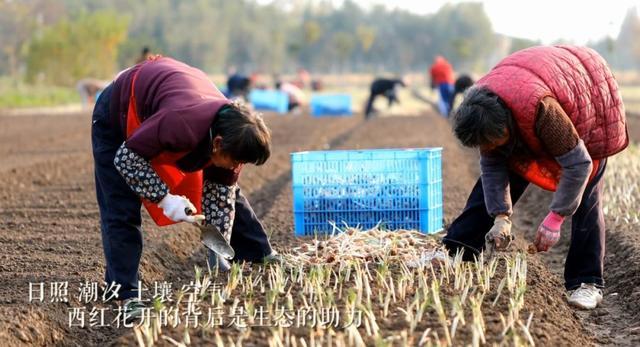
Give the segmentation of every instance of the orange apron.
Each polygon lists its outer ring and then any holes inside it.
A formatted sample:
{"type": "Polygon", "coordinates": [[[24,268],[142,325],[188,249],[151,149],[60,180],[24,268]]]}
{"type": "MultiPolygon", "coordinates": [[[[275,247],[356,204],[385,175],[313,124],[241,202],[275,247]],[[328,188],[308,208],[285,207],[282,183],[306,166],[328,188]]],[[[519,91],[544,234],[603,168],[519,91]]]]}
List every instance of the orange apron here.
{"type": "MultiPolygon", "coordinates": [[[[509,163],[512,170],[513,170],[527,181],[549,191],[556,191],[559,181],[561,173],[560,165],[554,160],[550,159],[531,160],[522,158],[512,158],[509,163]]],[[[588,181],[590,182],[595,176],[599,168],[600,160],[592,159],[593,164],[593,168],[588,181]]]]}
{"type": "MultiPolygon", "coordinates": [[[[196,208],[198,214],[202,213],[201,203],[203,184],[203,175],[202,170],[190,173],[186,173],[177,168],[175,162],[187,153],[183,152],[177,153],[173,152],[164,152],[151,160],[151,165],[155,171],[159,176],[167,185],[171,194],[178,195],[184,195],[191,201],[196,208]]],[[[137,75],[137,71],[132,80],[130,98],[127,115],[126,134],[127,139],[140,127],[141,123],[136,110],[136,105],[134,93],[134,86],[137,75]]],[[[165,216],[162,210],[157,204],[142,198],[142,202],[153,220],[159,226],[164,226],[177,223],[165,216]]]]}

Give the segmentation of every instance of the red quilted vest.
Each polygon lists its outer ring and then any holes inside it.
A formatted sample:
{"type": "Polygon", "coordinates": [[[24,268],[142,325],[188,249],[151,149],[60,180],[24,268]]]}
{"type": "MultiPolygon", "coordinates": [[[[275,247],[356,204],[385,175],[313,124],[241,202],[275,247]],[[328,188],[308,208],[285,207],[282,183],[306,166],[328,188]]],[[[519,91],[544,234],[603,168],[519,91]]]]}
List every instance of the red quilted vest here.
{"type": "Polygon", "coordinates": [[[490,72],[477,82],[477,85],[486,87],[498,95],[511,110],[520,136],[531,151],[531,156],[518,155],[511,158],[510,168],[531,182],[548,190],[555,190],[561,174],[561,167],[544,149],[535,132],[537,109],[542,97],[551,96],[557,100],[571,120],[594,161],[594,174],[597,167],[597,161],[620,152],[627,146],[629,141],[626,126],[624,106],[615,80],[604,59],[591,48],[565,45],[533,47],[519,51],[507,57],[497,64],[490,72]]]}

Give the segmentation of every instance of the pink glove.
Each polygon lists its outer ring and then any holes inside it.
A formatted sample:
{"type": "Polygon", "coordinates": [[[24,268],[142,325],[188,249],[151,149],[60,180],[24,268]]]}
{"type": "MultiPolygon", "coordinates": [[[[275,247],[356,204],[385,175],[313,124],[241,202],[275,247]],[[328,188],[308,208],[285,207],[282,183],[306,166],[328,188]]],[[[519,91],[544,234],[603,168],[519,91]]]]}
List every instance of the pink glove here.
{"type": "Polygon", "coordinates": [[[552,211],[551,211],[542,222],[537,231],[536,238],[534,244],[538,252],[547,251],[557,243],[560,237],[560,231],[562,224],[564,220],[564,217],[552,211]]]}

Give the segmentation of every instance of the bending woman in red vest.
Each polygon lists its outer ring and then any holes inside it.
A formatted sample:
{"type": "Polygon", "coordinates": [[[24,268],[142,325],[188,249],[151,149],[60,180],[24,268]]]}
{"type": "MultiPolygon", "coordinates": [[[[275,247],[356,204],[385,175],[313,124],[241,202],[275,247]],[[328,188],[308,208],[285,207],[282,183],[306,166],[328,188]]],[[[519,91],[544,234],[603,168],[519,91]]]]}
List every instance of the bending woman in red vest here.
{"type": "MultiPolygon", "coordinates": [[[[223,96],[203,72],[170,58],[154,57],[124,71],[101,94],[93,113],[92,138],[97,196],[100,210],[102,238],[106,261],[106,281],[120,286],[119,299],[131,299],[137,297],[138,283],[138,270],[142,249],[141,216],[140,210],[143,203],[156,223],[162,225],[180,222],[201,222],[216,225],[227,237],[235,251],[237,260],[258,261],[274,255],[263,227],[237,185],[237,180],[244,163],[262,164],[270,157],[270,133],[261,117],[239,104],[232,103],[223,96]]],[[[223,268],[224,260],[210,253],[210,265],[223,268]]],[[[128,311],[136,312],[138,304],[132,299],[126,302],[128,311]]]]}
{"type": "Polygon", "coordinates": [[[485,248],[485,241],[499,248],[506,248],[510,240],[512,204],[516,202],[530,183],[555,192],[547,215],[538,227],[534,244],[538,251],[548,251],[559,240],[561,227],[565,220],[571,218],[571,243],[565,265],[565,287],[570,292],[569,303],[588,310],[594,308],[602,301],[603,265],[605,250],[605,228],[602,207],[603,177],[606,165],[606,158],[623,150],[628,144],[623,104],[615,81],[604,60],[594,51],[588,48],[569,46],[535,47],[516,52],[499,63],[470,90],[455,116],[454,132],[464,146],[480,148],[481,176],[471,193],[465,209],[451,225],[443,241],[452,254],[463,248],[468,260],[485,248]]]}

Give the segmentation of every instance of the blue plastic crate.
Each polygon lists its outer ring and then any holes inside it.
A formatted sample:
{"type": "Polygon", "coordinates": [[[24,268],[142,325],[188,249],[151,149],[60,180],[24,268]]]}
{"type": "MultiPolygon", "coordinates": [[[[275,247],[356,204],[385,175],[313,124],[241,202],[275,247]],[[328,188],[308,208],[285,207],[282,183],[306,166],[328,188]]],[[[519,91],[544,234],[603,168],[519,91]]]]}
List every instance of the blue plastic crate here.
{"type": "Polygon", "coordinates": [[[310,103],[311,112],[312,116],[320,117],[321,116],[348,116],[352,115],[351,105],[352,103],[351,96],[346,94],[313,94],[310,103]]]}
{"type": "Polygon", "coordinates": [[[443,212],[441,148],[421,148],[419,149],[392,149],[300,152],[291,154],[293,177],[293,205],[295,232],[297,236],[328,233],[333,231],[332,222],[340,227],[345,225],[371,228],[380,223],[389,230],[404,229],[419,230],[426,233],[433,233],[443,229],[443,212]]]}
{"type": "Polygon", "coordinates": [[[267,90],[253,89],[249,95],[249,99],[254,109],[258,110],[267,111],[271,111],[281,113],[287,113],[288,111],[289,98],[287,94],[281,91],[273,90],[267,90]]]}

